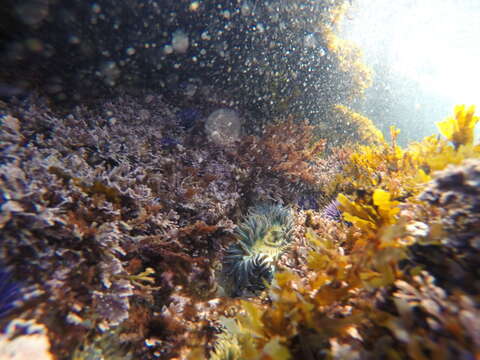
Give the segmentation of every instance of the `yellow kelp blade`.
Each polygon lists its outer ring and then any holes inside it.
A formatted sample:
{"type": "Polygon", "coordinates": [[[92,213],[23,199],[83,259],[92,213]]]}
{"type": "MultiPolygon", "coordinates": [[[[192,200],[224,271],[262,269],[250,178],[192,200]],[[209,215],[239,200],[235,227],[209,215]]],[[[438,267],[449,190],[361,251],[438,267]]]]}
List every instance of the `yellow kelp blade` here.
{"type": "Polygon", "coordinates": [[[480,118],[478,116],[474,116],[475,110],[475,106],[471,105],[467,110],[465,105],[457,105],[454,110],[455,116],[446,118],[444,121],[439,122],[436,124],[439,130],[447,139],[453,143],[457,149],[460,145],[469,145],[473,144],[474,136],[474,128],[480,118]]]}

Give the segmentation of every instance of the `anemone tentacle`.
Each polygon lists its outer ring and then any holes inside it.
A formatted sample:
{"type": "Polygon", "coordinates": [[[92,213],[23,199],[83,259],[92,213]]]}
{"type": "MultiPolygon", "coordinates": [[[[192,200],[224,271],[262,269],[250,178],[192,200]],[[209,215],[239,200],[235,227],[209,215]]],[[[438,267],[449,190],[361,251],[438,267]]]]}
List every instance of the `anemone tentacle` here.
{"type": "Polygon", "coordinates": [[[265,288],[265,283],[270,283],[273,278],[276,260],[287,248],[291,240],[293,228],[293,220],[291,214],[291,209],[278,205],[266,204],[255,207],[249,211],[245,219],[236,229],[237,242],[229,247],[226,251],[223,262],[223,272],[232,284],[232,296],[240,296],[247,291],[255,293],[265,288]]]}

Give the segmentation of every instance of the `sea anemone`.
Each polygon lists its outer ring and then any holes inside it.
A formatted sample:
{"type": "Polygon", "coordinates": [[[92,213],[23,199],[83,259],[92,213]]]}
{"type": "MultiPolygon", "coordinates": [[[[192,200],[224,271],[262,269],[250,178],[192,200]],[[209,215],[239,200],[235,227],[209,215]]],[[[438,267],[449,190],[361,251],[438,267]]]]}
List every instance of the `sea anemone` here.
{"type": "Polygon", "coordinates": [[[342,221],[342,214],[338,206],[339,206],[339,202],[335,199],[325,206],[322,212],[323,217],[329,220],[338,222],[342,221]]]}
{"type": "Polygon", "coordinates": [[[293,221],[290,208],[270,204],[256,207],[250,210],[244,222],[237,227],[236,232],[238,241],[230,246],[226,251],[223,262],[223,272],[231,287],[231,295],[235,297],[244,295],[248,293],[255,293],[264,289],[266,284],[271,282],[275,269],[275,263],[278,258],[286,249],[290,242],[293,228],[293,221]]]}
{"type": "Polygon", "coordinates": [[[4,266],[0,264],[0,318],[2,318],[15,308],[18,304],[21,298],[21,285],[17,282],[13,280],[8,270],[4,266]]]}

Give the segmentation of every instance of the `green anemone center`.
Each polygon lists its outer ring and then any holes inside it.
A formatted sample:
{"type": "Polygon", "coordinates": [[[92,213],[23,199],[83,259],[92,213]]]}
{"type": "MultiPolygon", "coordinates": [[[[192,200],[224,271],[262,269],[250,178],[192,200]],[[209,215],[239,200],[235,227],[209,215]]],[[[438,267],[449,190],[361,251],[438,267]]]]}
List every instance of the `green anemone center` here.
{"type": "Polygon", "coordinates": [[[279,255],[284,249],[285,243],[286,245],[285,233],[281,225],[275,225],[270,227],[263,237],[256,240],[252,247],[252,253],[259,254],[257,253],[262,253],[271,257],[274,258],[279,255]]]}

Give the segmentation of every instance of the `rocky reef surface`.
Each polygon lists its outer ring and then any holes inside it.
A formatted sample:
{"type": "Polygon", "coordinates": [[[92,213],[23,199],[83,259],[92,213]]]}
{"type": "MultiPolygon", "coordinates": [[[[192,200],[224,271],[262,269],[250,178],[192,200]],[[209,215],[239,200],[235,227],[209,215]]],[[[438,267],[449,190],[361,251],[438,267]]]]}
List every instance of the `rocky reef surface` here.
{"type": "Polygon", "coordinates": [[[199,117],[188,127],[180,110],[159,95],[123,96],[113,100],[98,100],[97,105],[77,106],[68,113],[50,105],[47,99],[37,96],[2,104],[0,173],[1,209],[1,351],[25,360],[32,349],[45,359],[211,358],[215,359],[294,358],[373,358],[392,356],[420,359],[441,354],[446,358],[473,358],[478,350],[478,236],[479,150],[471,135],[478,120],[472,107],[457,106],[454,115],[438,125],[446,140],[433,136],[402,150],[396,143],[397,130],[391,129],[391,143],[376,135],[375,144],[325,150],[325,140],[314,140],[312,126],[286,119],[266,126],[262,137],[237,133],[229,141],[218,143],[209,134],[208,117],[199,117]]]}
{"type": "MultiPolygon", "coordinates": [[[[125,95],[113,101],[100,102],[96,107],[77,106],[70,114],[54,111],[45,98],[35,96],[3,105],[1,123],[1,217],[2,239],[1,250],[2,268],[9,277],[2,281],[2,325],[7,326],[12,318],[32,320],[47,327],[51,350],[58,358],[68,358],[74,349],[89,349],[100,341],[116,341],[115,347],[134,349],[132,353],[168,357],[191,348],[193,339],[198,338],[198,346],[210,343],[219,327],[215,320],[229,301],[216,298],[221,291],[216,280],[224,248],[234,240],[233,229],[247,207],[260,203],[294,203],[300,201],[298,189],[312,197],[321,192],[308,182],[301,186],[303,176],[323,175],[320,170],[325,164],[306,155],[307,144],[299,145],[293,141],[282,145],[284,150],[293,150],[291,164],[280,168],[264,169],[265,153],[258,154],[263,140],[253,136],[243,136],[221,146],[209,139],[205,118],[191,128],[184,126],[176,108],[154,95],[137,98],[125,95]]],[[[293,139],[305,136],[304,132],[289,124],[293,139]]],[[[281,156],[280,148],[272,148],[266,153],[275,159],[281,156]]],[[[269,128],[286,138],[285,126],[269,128]]]]}
{"type": "Polygon", "coordinates": [[[403,148],[397,144],[399,130],[391,128],[388,140],[369,119],[349,107],[370,83],[370,72],[362,63],[359,49],[334,35],[339,21],[347,10],[349,1],[286,1],[264,2],[169,2],[130,2],[103,0],[92,3],[77,2],[69,7],[53,6],[55,2],[29,1],[26,7],[9,2],[0,19],[20,31],[0,34],[6,53],[0,62],[0,358],[11,359],[340,359],[475,359],[480,357],[479,262],[480,146],[474,142],[475,107],[456,106],[453,115],[436,124],[440,132],[403,148]]]}

